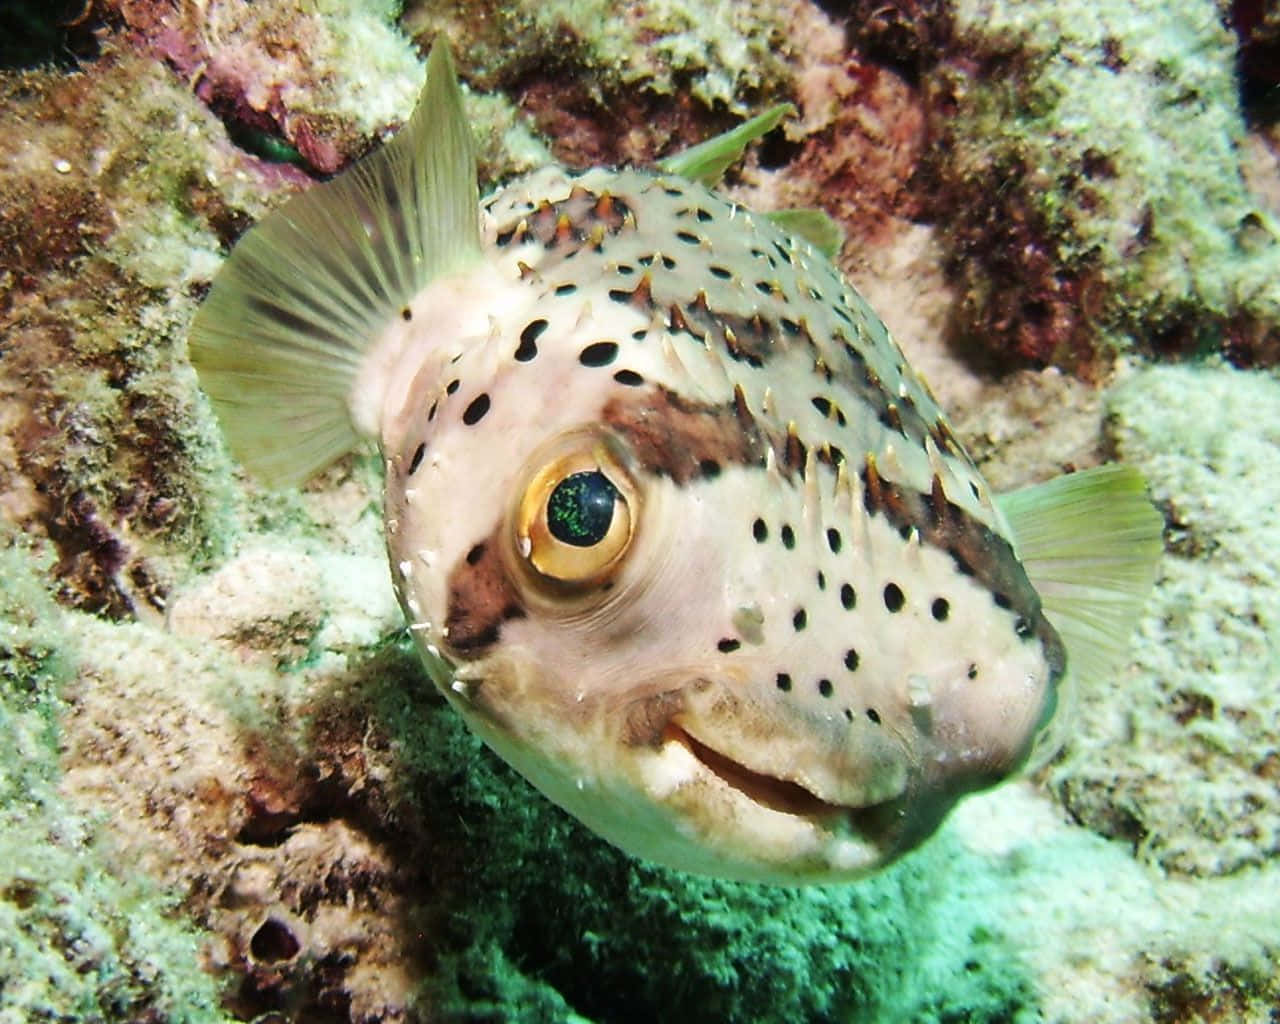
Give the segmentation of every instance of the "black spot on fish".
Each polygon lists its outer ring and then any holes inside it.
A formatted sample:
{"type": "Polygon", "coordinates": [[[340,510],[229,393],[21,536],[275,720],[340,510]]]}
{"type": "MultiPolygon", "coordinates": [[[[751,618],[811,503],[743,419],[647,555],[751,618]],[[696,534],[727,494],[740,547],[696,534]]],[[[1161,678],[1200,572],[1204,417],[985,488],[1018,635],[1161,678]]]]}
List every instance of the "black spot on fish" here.
{"type": "Polygon", "coordinates": [[[411,321],[413,315],[411,309],[407,306],[402,308],[401,313],[402,320],[407,322],[411,321]]]}
{"type": "Polygon", "coordinates": [[[595,368],[609,365],[616,359],[619,348],[617,342],[607,341],[601,341],[589,345],[580,352],[579,361],[583,366],[595,368]]]}
{"type": "Polygon", "coordinates": [[[840,596],[842,605],[845,610],[852,610],[856,604],[856,594],[854,588],[848,583],[843,583],[840,589],[840,596]]]}
{"type": "Polygon", "coordinates": [[[931,605],[931,615],[937,621],[941,622],[946,621],[949,615],[949,602],[944,598],[936,598],[931,605]]]}
{"type": "Polygon", "coordinates": [[[816,580],[819,590],[826,590],[826,578],[824,573],[819,570],[816,575],[816,580]]]}
{"type": "Polygon", "coordinates": [[[488,412],[491,404],[489,394],[481,393],[469,404],[463,414],[463,423],[469,426],[478,423],[488,412]]]}
{"type": "Polygon", "coordinates": [[[866,717],[874,724],[880,724],[881,718],[876,709],[872,708],[868,708],[866,711],[866,717]]]}
{"type": "Polygon", "coordinates": [[[837,554],[841,551],[842,545],[842,537],[838,529],[834,528],[828,528],[826,532],[827,541],[829,548],[833,554],[837,554]]]}
{"type": "Polygon", "coordinates": [[[793,550],[795,546],[795,536],[792,527],[788,524],[784,524],[781,528],[780,535],[783,545],[788,550],[793,550]]]}
{"type": "Polygon", "coordinates": [[[885,606],[891,613],[895,613],[901,610],[905,603],[905,598],[903,592],[899,586],[891,582],[884,587],[883,598],[885,606]]]}
{"type": "Polygon", "coordinates": [[[775,681],[778,689],[783,692],[789,692],[792,687],[792,681],[791,676],[787,673],[783,672],[777,674],[775,681]]]}
{"type": "Polygon", "coordinates": [[[697,235],[690,232],[681,230],[676,232],[676,238],[685,244],[696,245],[700,244],[701,239],[697,235]]]}
{"type": "Polygon", "coordinates": [[[854,649],[850,649],[845,652],[843,661],[846,668],[851,671],[856,671],[859,665],[860,659],[858,652],[854,649]]]}
{"type": "Polygon", "coordinates": [[[426,443],[420,443],[416,448],[410,462],[408,469],[408,474],[411,475],[417,471],[421,464],[425,455],[426,449],[426,443]]]}
{"type": "Polygon", "coordinates": [[[712,275],[722,280],[728,280],[732,278],[732,272],[726,268],[720,266],[713,265],[708,268],[712,275]]]}
{"type": "Polygon", "coordinates": [[[966,675],[968,679],[972,680],[977,678],[978,672],[978,668],[976,664],[969,664],[966,675]]]}
{"type": "Polygon", "coordinates": [[[461,382],[457,379],[453,379],[446,385],[446,394],[451,396],[457,392],[461,382]]]}
{"type": "Polygon", "coordinates": [[[619,383],[628,386],[639,386],[644,383],[644,378],[638,373],[632,370],[624,369],[614,373],[614,379],[619,383]]]}
{"type": "Polygon", "coordinates": [[[833,695],[834,689],[832,682],[828,679],[823,678],[818,681],[818,689],[821,696],[828,698],[833,695]]]}
{"type": "Polygon", "coordinates": [[[547,320],[531,320],[520,333],[520,343],[516,348],[516,362],[530,362],[538,353],[538,339],[547,327],[547,320]]]}
{"type": "Polygon", "coordinates": [[[713,220],[713,216],[709,211],[704,208],[699,207],[696,211],[696,216],[699,221],[704,223],[713,220]]]}
{"type": "Polygon", "coordinates": [[[482,542],[475,545],[470,549],[465,557],[467,564],[473,566],[477,564],[483,557],[486,549],[486,544],[482,542]]]}
{"type": "Polygon", "coordinates": [[[554,290],[555,296],[564,296],[574,294],[577,290],[577,285],[570,282],[559,284],[554,290]]]}
{"type": "Polygon", "coordinates": [[[752,525],[752,531],[754,539],[761,544],[766,541],[768,536],[768,529],[766,524],[762,518],[756,518],[752,525]]]}
{"type": "Polygon", "coordinates": [[[1034,633],[1032,625],[1026,618],[1020,617],[1015,620],[1014,629],[1016,635],[1021,639],[1025,640],[1031,638],[1034,633]]]}
{"type": "Polygon", "coordinates": [[[807,625],[807,612],[802,607],[794,613],[792,621],[794,630],[798,632],[804,630],[807,625]]]}
{"type": "Polygon", "coordinates": [[[715,459],[701,459],[698,464],[700,473],[704,478],[713,479],[719,476],[721,472],[721,466],[715,459]]]}
{"type": "Polygon", "coordinates": [[[718,641],[717,646],[718,650],[723,653],[731,653],[738,650],[741,642],[733,638],[724,638],[718,641]]]}

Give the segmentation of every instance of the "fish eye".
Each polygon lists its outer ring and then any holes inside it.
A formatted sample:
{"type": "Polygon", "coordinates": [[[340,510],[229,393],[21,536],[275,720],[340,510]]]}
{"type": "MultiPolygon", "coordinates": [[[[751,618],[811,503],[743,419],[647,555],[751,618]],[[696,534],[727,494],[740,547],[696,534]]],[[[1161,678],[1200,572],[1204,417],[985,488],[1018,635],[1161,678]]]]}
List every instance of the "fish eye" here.
{"type": "Polygon", "coordinates": [[[556,456],[537,471],[523,492],[516,521],[516,540],[518,553],[542,577],[569,585],[583,585],[599,582],[609,575],[628,549],[634,532],[633,509],[628,496],[632,491],[628,477],[601,446],[556,456]]]}
{"type": "Polygon", "coordinates": [[[559,541],[577,547],[593,547],[599,545],[608,535],[615,507],[620,498],[617,490],[605,475],[597,469],[575,473],[561,480],[552,491],[547,503],[547,522],[550,533],[559,541]]]}

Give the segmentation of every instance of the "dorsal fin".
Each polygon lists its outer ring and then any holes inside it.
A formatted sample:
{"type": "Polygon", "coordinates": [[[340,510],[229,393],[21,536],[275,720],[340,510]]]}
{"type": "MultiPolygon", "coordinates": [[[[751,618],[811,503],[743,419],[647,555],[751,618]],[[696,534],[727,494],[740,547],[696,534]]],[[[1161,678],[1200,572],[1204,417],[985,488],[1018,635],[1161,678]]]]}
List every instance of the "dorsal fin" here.
{"type": "Polygon", "coordinates": [[[728,167],[740,158],[748,145],[777,126],[785,116],[797,112],[791,103],[782,103],[775,106],[728,131],[661,160],[658,164],[659,170],[710,186],[717,184],[728,167]]]}
{"type": "MultiPolygon", "coordinates": [[[[712,187],[718,183],[727,168],[741,158],[748,145],[777,127],[785,116],[796,114],[795,107],[789,103],[781,103],[728,131],[666,158],[657,164],[660,170],[712,187]]],[[[834,220],[823,211],[815,208],[799,208],[768,212],[764,215],[784,231],[807,241],[828,258],[836,257],[844,241],[844,232],[834,220]]]]}
{"type": "Polygon", "coordinates": [[[249,471],[275,487],[297,484],[350,449],[360,440],[349,409],[350,391],[370,347],[427,282],[473,264],[480,256],[478,197],[473,143],[448,46],[438,39],[429,55],[425,84],[411,120],[392,140],[332,180],[292,197],[243,236],[217,275],[189,330],[189,353],[233,451],[249,471]]]}

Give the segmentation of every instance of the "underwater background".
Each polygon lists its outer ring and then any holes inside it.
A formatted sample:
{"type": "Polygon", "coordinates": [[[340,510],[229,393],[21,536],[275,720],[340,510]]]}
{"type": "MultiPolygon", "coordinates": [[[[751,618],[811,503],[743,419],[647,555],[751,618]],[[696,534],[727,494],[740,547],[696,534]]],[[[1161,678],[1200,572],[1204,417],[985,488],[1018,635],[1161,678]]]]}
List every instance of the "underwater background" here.
{"type": "Polygon", "coordinates": [[[0,10],[0,883],[0,1024],[34,1021],[1276,1021],[1280,1016],[1280,102],[1280,4],[1204,0],[887,2],[393,2],[389,0],[4,0],[0,10]],[[852,885],[791,889],[706,881],[621,855],[550,804],[479,744],[433,691],[406,638],[385,562],[377,457],[349,457],[297,492],[254,487],[230,459],[186,356],[186,325],[232,242],[288,194],[351,163],[409,116],[432,38],[451,39],[489,186],[554,160],[571,167],[653,161],[786,99],[801,113],[729,172],[729,194],[756,209],[821,205],[848,233],[839,262],[927,378],[992,485],[1001,490],[1115,459],[1141,469],[1167,525],[1158,583],[1122,671],[1082,696],[1066,751],[1039,773],[966,800],[932,840],[882,873],[852,885]]]}

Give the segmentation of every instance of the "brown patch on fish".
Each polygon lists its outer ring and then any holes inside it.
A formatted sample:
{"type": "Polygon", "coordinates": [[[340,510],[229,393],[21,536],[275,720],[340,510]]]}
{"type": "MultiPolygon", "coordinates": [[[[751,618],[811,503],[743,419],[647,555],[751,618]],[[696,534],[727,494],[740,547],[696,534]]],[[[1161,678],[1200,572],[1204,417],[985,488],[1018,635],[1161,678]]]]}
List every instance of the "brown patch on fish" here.
{"type": "Polygon", "coordinates": [[[807,330],[784,318],[777,319],[758,313],[748,316],[721,311],[712,306],[705,291],[699,291],[692,301],[671,303],[668,313],[668,322],[673,330],[685,331],[709,346],[718,345],[734,360],[758,368],[794,344],[806,344],[813,348],[813,341],[807,330]]]}
{"type": "Polygon", "coordinates": [[[905,536],[914,529],[921,541],[949,553],[961,574],[973,576],[989,590],[996,605],[1015,615],[1015,630],[1022,639],[1039,639],[1054,680],[1060,677],[1065,667],[1065,649],[1056,631],[1043,614],[1040,599],[1007,540],[946,498],[941,479],[934,475],[930,493],[920,493],[885,479],[878,471],[874,456],[867,454],[861,474],[864,506],[869,515],[882,515],[905,536]]]}
{"type": "Polygon", "coordinates": [[[731,465],[764,466],[768,445],[755,419],[746,408],[745,401],[722,405],[692,402],[659,385],[633,397],[611,399],[602,411],[602,421],[625,439],[640,466],[649,472],[670,477],[678,485],[707,474],[706,467],[731,465]]]}
{"type": "Polygon", "coordinates": [[[541,242],[545,248],[564,256],[587,245],[597,249],[606,235],[616,235],[636,224],[628,204],[618,197],[591,191],[580,185],[575,185],[566,199],[555,202],[545,200],[534,209],[498,227],[495,241],[499,247],[531,241],[541,242]]]}
{"type": "Polygon", "coordinates": [[[624,746],[656,748],[661,745],[674,717],[685,709],[686,701],[683,690],[671,690],[635,701],[628,708],[624,718],[620,741],[624,746]]]}
{"type": "Polygon", "coordinates": [[[780,452],[780,465],[787,470],[798,473],[803,477],[808,452],[806,447],[799,437],[795,422],[789,422],[785,439],[780,452]]]}
{"type": "Polygon", "coordinates": [[[446,648],[454,653],[474,657],[498,641],[503,621],[524,617],[525,610],[500,558],[498,539],[496,533],[488,539],[473,547],[451,570],[448,579],[448,600],[446,618],[446,648]]]}

